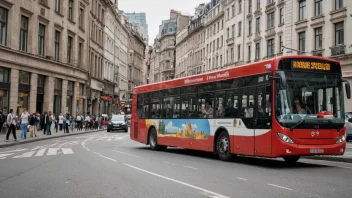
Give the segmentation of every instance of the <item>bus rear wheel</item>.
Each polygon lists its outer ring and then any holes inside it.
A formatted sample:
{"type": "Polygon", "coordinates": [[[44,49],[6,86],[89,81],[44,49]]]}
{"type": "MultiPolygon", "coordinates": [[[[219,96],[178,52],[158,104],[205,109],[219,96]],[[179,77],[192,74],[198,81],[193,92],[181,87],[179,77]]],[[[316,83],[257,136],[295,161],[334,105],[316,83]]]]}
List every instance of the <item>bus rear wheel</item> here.
{"type": "Polygon", "coordinates": [[[217,152],[220,159],[220,160],[227,161],[231,161],[232,159],[231,148],[230,144],[230,140],[229,136],[227,132],[223,131],[223,133],[222,131],[218,137],[216,144],[217,146],[217,152]]]}
{"type": "Polygon", "coordinates": [[[284,162],[291,163],[296,163],[300,158],[300,156],[286,156],[282,158],[286,161],[284,162]]]}
{"type": "Polygon", "coordinates": [[[154,127],[150,129],[149,136],[149,143],[151,150],[157,151],[162,150],[164,150],[168,147],[164,146],[158,145],[157,140],[157,132],[155,128],[154,127]]]}

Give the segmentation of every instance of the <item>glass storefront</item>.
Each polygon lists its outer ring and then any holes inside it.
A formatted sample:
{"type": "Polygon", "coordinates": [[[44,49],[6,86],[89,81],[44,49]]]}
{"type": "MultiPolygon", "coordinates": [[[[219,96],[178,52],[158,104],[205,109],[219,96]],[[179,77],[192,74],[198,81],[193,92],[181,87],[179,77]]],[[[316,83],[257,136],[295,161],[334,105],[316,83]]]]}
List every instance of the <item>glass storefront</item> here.
{"type": "Polygon", "coordinates": [[[23,113],[23,109],[26,108],[28,112],[29,106],[29,92],[19,91],[18,94],[18,102],[17,111],[17,115],[21,115],[23,113]]]}
{"type": "Polygon", "coordinates": [[[54,92],[54,112],[52,112],[56,115],[59,115],[60,113],[64,113],[66,112],[61,112],[62,95],[62,80],[60,79],[55,79],[54,92]]]}
{"type": "Polygon", "coordinates": [[[73,103],[74,87],[74,82],[70,81],[68,81],[67,88],[67,96],[66,111],[70,113],[72,116],[73,112],[73,107],[72,109],[73,103]]]}
{"type": "Polygon", "coordinates": [[[43,111],[44,95],[44,88],[45,80],[45,76],[41,75],[38,75],[37,84],[37,90],[36,111],[40,113],[41,114],[45,113],[43,111]]]}
{"type": "Polygon", "coordinates": [[[4,114],[8,114],[7,113],[9,109],[9,91],[7,90],[0,90],[0,109],[4,114]]]}
{"type": "Polygon", "coordinates": [[[4,114],[7,114],[9,110],[9,92],[10,86],[9,79],[10,69],[6,68],[0,67],[0,110],[3,111],[4,114]]]}
{"type": "Polygon", "coordinates": [[[20,116],[23,113],[24,109],[29,110],[29,106],[30,86],[30,73],[28,72],[23,71],[19,71],[19,78],[18,97],[17,110],[16,114],[20,116]]]}

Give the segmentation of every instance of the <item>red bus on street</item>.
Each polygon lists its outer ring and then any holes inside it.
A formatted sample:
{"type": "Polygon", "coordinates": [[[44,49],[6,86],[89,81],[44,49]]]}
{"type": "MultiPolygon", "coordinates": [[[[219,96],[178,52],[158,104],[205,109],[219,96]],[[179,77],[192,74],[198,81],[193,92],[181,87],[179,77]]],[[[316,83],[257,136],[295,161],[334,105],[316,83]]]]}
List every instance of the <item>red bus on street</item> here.
{"type": "Polygon", "coordinates": [[[342,78],[340,62],[326,58],[310,56],[283,56],[263,61],[192,76],[136,87],[133,95],[130,139],[149,145],[153,151],[170,147],[176,147],[211,152],[215,152],[221,160],[229,161],[234,155],[256,156],[272,158],[283,157],[286,162],[296,162],[301,156],[322,155],[343,155],[346,147],[345,132],[344,93],[349,100],[351,96],[350,84],[342,78]]]}

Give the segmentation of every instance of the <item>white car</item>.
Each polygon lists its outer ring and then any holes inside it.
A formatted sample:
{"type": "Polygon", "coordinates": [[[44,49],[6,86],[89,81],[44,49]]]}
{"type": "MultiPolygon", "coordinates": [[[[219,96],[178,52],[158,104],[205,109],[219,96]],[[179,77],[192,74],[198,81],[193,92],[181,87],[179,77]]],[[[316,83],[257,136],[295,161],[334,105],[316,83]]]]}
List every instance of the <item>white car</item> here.
{"type": "Polygon", "coordinates": [[[348,112],[346,113],[345,113],[346,129],[346,141],[348,141],[352,140],[352,112],[348,112]]]}

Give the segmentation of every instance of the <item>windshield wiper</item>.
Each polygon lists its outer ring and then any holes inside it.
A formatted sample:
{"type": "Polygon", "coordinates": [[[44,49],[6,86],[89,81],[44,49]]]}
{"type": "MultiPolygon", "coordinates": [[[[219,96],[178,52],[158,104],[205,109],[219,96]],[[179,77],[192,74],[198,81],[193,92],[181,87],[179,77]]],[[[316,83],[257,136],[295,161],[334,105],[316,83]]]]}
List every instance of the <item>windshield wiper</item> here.
{"type": "Polygon", "coordinates": [[[309,114],[305,115],[305,117],[303,117],[303,119],[294,125],[290,128],[290,131],[294,131],[292,130],[294,129],[302,124],[304,124],[306,119],[305,119],[308,115],[309,114]]]}
{"type": "Polygon", "coordinates": [[[340,128],[330,119],[328,119],[328,122],[332,125],[337,129],[337,132],[339,132],[341,128],[340,128]]]}

